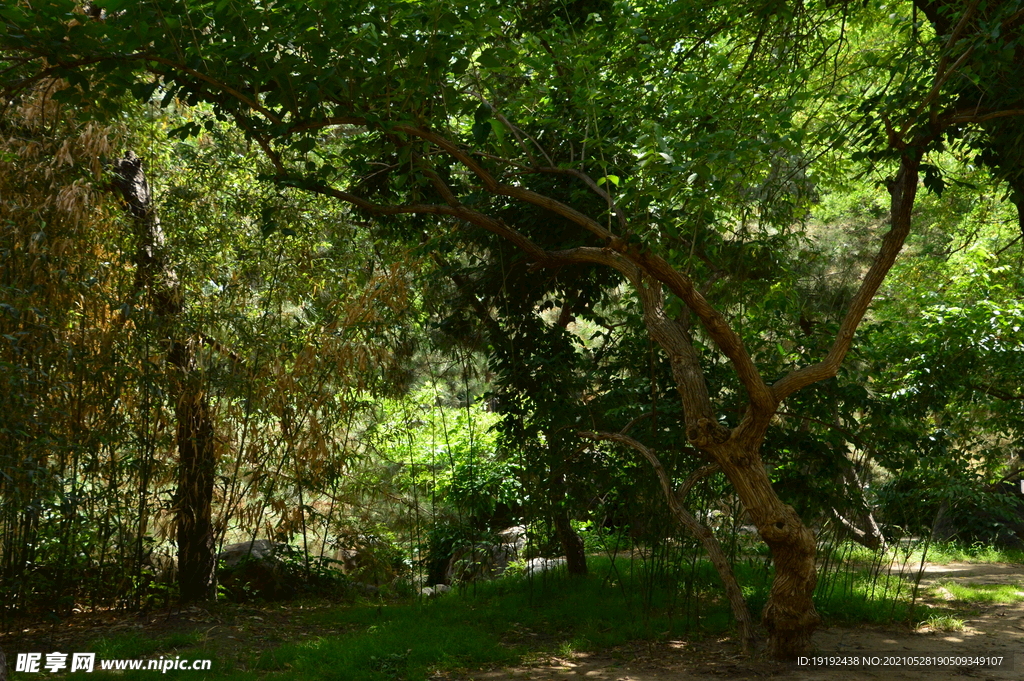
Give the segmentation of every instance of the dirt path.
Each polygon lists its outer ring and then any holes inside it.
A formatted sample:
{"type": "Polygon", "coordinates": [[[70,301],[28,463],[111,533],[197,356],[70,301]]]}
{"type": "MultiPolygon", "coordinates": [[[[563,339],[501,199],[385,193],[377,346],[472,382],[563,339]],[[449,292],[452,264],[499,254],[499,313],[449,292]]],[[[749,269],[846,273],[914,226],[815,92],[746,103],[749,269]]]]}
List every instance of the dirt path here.
{"type": "MultiPolygon", "coordinates": [[[[962,632],[944,632],[923,628],[913,631],[905,627],[832,627],[818,631],[814,639],[819,656],[880,657],[876,666],[801,668],[741,657],[734,643],[727,640],[696,643],[676,641],[634,645],[602,653],[579,653],[570,659],[549,658],[519,667],[475,673],[465,678],[475,681],[509,681],[516,679],[535,681],[689,681],[699,679],[753,680],[770,678],[791,681],[882,681],[968,679],[1024,679],[1024,602],[1011,605],[970,604],[970,615],[957,615],[967,624],[962,632]],[[993,657],[1011,658],[1009,666],[989,669],[968,665],[956,667],[914,667],[885,665],[885,657],[937,656],[993,657]]],[[[925,589],[947,579],[974,584],[1024,584],[1024,565],[955,563],[947,565],[928,565],[921,585],[925,589]]]]}

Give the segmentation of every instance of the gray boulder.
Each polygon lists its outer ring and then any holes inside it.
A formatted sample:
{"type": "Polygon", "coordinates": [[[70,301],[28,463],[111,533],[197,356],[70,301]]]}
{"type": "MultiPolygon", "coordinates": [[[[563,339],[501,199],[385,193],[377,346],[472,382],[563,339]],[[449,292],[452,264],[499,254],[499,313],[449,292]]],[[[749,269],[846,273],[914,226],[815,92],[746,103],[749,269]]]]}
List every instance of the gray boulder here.
{"type": "Polygon", "coordinates": [[[218,581],[226,589],[232,601],[247,601],[253,596],[269,600],[293,598],[297,593],[297,584],[289,575],[281,558],[287,555],[291,548],[286,544],[264,540],[233,544],[225,547],[218,555],[218,559],[222,566],[218,573],[218,581]]]}
{"type": "Polygon", "coordinates": [[[524,571],[524,575],[533,575],[542,573],[566,564],[566,557],[548,558],[542,558],[538,557],[527,561],[524,571]]]}
{"type": "Polygon", "coordinates": [[[273,559],[274,554],[285,551],[288,545],[264,539],[232,544],[225,547],[218,555],[218,560],[223,562],[224,568],[233,568],[246,559],[261,561],[273,559]]]}
{"type": "Polygon", "coordinates": [[[444,574],[444,583],[465,582],[481,579],[487,580],[497,578],[507,569],[509,564],[518,559],[527,542],[526,528],[522,526],[513,526],[498,533],[498,540],[494,543],[480,543],[470,546],[465,546],[455,550],[448,562],[444,574]]]}

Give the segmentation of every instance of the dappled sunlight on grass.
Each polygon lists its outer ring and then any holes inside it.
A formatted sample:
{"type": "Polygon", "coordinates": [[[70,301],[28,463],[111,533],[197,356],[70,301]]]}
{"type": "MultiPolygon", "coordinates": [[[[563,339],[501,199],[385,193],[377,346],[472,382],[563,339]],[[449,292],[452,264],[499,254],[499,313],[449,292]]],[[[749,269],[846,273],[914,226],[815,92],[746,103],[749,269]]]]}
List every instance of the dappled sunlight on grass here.
{"type": "Polygon", "coordinates": [[[947,580],[935,584],[934,591],[943,597],[947,592],[954,600],[972,603],[1012,603],[1024,601],[1024,587],[1020,584],[986,584],[972,583],[960,584],[947,580]]]}

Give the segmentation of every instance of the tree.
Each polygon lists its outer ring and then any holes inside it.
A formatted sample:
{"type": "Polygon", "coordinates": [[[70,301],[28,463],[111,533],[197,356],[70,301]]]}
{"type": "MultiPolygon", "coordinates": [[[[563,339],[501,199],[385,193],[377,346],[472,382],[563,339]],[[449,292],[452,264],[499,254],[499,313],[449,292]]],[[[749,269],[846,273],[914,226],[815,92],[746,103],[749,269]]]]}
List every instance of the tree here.
{"type": "Polygon", "coordinates": [[[214,478],[217,466],[214,420],[206,383],[197,367],[198,336],[184,337],[180,318],[185,302],[180,279],[168,260],[163,232],[141,159],[131,151],[113,164],[114,185],[120,193],[134,229],[135,244],[136,285],[146,292],[151,310],[161,332],[161,344],[166,347],[167,393],[175,396],[176,441],[178,453],[178,483],[174,501],[178,583],[182,602],[211,600],[216,597],[216,538],[213,523],[214,478]]]}
{"type": "MultiPolygon", "coordinates": [[[[648,332],[672,364],[686,441],[724,472],[772,552],[776,570],[764,616],[771,655],[785,659],[805,650],[818,620],[811,597],[816,580],[814,535],[774,488],[761,458],[761,444],[781,403],[799,390],[836,375],[868,308],[908,236],[921,170],[928,185],[936,181],[921,159],[947,129],[985,121],[1000,112],[925,115],[947,96],[945,60],[931,70],[912,49],[879,67],[891,86],[854,94],[854,111],[831,107],[840,124],[828,126],[816,103],[839,95],[848,67],[847,4],[794,8],[776,3],[723,3],[710,9],[698,3],[574,4],[570,15],[547,3],[526,7],[492,4],[466,9],[445,3],[279,2],[274,5],[178,1],[133,3],[109,0],[97,20],[75,17],[73,2],[4,8],[8,93],[45,76],[66,78],[78,87],[67,100],[123,93],[209,102],[221,118],[230,119],[268,156],[276,183],[339,199],[360,214],[380,218],[379,233],[433,242],[451,225],[480,229],[515,246],[522,256],[509,266],[521,277],[539,269],[591,266],[610,268],[631,290],[648,332]],[[838,147],[854,122],[860,125],[864,158],[889,169],[890,226],[823,354],[775,379],[761,370],[774,345],[744,324],[743,308],[758,294],[786,280],[770,255],[791,237],[811,197],[806,179],[810,155],[838,147]],[[720,358],[731,366],[735,378],[715,394],[709,391],[706,369],[720,358]],[[739,418],[723,413],[714,400],[728,394],[745,396],[739,418]]],[[[914,25],[896,24],[896,48],[918,44],[914,25]]]]}
{"type": "Polygon", "coordinates": [[[0,120],[4,227],[0,239],[5,264],[0,289],[2,383],[0,543],[3,613],[44,609],[62,617],[75,606],[134,607],[170,593],[152,588],[154,580],[169,580],[176,513],[184,517],[178,575],[199,598],[209,595],[217,544],[243,534],[289,539],[314,523],[333,533],[348,517],[353,487],[341,475],[356,453],[345,434],[365,411],[360,391],[380,389],[400,362],[410,268],[398,257],[381,269],[381,252],[325,200],[314,201],[256,182],[255,160],[240,136],[221,127],[200,139],[167,139],[163,129],[204,115],[184,107],[127,107],[132,124],[100,125],[52,100],[63,84],[44,80],[4,111],[0,120]],[[338,502],[322,516],[300,501],[307,496],[329,495],[338,502]],[[137,158],[124,159],[122,146],[147,150],[145,177],[137,158]],[[206,467],[177,466],[180,452],[205,459],[206,467]],[[201,406],[198,420],[176,419],[190,404],[201,406]],[[291,428],[285,441],[278,426],[289,417],[291,428]],[[107,163],[119,159],[123,175],[114,175],[107,163]],[[188,533],[188,521],[206,524],[188,533]],[[148,193],[141,180],[155,178],[148,193]],[[185,358],[187,373],[174,365],[185,358]]]}

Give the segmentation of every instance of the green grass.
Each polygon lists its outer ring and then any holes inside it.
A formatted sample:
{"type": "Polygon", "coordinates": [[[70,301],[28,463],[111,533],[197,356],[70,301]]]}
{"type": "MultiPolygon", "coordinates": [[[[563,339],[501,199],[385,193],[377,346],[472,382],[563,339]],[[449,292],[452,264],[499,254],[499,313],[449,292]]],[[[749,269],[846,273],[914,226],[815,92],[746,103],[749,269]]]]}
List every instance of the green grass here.
{"type": "Polygon", "coordinates": [[[921,622],[921,625],[929,627],[933,630],[947,632],[956,632],[963,631],[967,625],[963,620],[947,615],[934,615],[921,622]]]}
{"type": "Polygon", "coordinates": [[[1024,586],[1011,584],[982,584],[974,583],[960,584],[950,581],[942,581],[935,586],[936,591],[942,587],[946,590],[958,601],[969,603],[1012,603],[1024,601],[1024,586]]]}
{"type": "MultiPolygon", "coordinates": [[[[894,561],[912,566],[920,565],[925,546],[925,541],[915,541],[911,543],[893,544],[882,554],[852,542],[840,542],[823,547],[819,553],[819,562],[827,557],[832,560],[842,560],[867,563],[888,563],[894,561]]],[[[955,562],[980,563],[1024,563],[1024,551],[1015,549],[1004,549],[980,544],[966,545],[956,542],[932,542],[927,545],[927,563],[944,564],[955,562]]]]}
{"type": "MultiPolygon", "coordinates": [[[[614,567],[608,558],[590,558],[591,575],[579,580],[557,574],[473,584],[433,599],[322,607],[303,612],[291,627],[297,632],[312,632],[309,638],[251,651],[250,657],[232,662],[229,653],[203,637],[147,640],[137,632],[98,640],[95,649],[98,658],[175,657],[215,660],[211,672],[170,671],[160,677],[197,679],[343,679],[347,681],[416,681],[430,677],[437,671],[481,668],[514,664],[537,652],[561,654],[609,647],[640,639],[686,636],[692,638],[727,631],[732,621],[710,564],[654,570],[638,561],[617,560],[614,567]]],[[[152,679],[154,671],[112,673],[96,671],[95,678],[152,679]]]]}
{"type": "Polygon", "coordinates": [[[1013,549],[1001,549],[996,547],[977,544],[968,546],[957,543],[933,543],[929,548],[927,556],[928,562],[940,564],[955,562],[988,563],[1024,563],[1024,551],[1013,549]]]}
{"type": "Polygon", "coordinates": [[[858,569],[849,571],[821,575],[815,597],[816,608],[827,622],[844,624],[863,623],[881,624],[897,621],[911,621],[930,611],[929,607],[918,602],[912,603],[914,585],[911,579],[901,579],[898,574],[875,573],[867,569],[858,569]]]}

